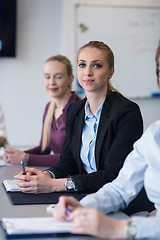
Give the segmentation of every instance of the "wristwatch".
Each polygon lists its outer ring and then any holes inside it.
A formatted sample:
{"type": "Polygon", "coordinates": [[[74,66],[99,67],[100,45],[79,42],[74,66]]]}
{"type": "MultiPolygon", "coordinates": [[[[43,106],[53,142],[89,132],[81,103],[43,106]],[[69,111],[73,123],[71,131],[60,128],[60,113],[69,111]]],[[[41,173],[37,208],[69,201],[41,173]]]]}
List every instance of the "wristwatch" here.
{"type": "Polygon", "coordinates": [[[131,240],[135,239],[136,233],[137,233],[136,228],[136,227],[133,221],[128,221],[127,226],[126,225],[125,231],[127,238],[131,240]]]}
{"type": "Polygon", "coordinates": [[[77,190],[75,185],[71,177],[72,176],[68,176],[66,182],[65,181],[65,186],[67,190],[67,192],[78,192],[78,190],[77,190]]]}
{"type": "Polygon", "coordinates": [[[25,153],[23,161],[25,166],[28,166],[28,162],[29,154],[27,153],[25,153]]]}

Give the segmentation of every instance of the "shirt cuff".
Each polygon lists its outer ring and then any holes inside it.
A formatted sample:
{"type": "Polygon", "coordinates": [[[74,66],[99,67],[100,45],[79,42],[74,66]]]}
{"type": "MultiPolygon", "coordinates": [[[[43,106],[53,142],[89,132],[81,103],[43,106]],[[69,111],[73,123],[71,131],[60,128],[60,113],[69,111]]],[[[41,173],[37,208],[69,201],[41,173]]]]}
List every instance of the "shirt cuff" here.
{"type": "Polygon", "coordinates": [[[138,217],[131,217],[131,218],[134,222],[136,226],[137,233],[136,234],[136,238],[156,238],[160,237],[160,218],[156,216],[146,217],[136,216],[138,217]]]}
{"type": "Polygon", "coordinates": [[[54,173],[49,170],[44,170],[43,172],[47,171],[48,172],[51,174],[52,178],[56,179],[56,177],[54,173]]]}

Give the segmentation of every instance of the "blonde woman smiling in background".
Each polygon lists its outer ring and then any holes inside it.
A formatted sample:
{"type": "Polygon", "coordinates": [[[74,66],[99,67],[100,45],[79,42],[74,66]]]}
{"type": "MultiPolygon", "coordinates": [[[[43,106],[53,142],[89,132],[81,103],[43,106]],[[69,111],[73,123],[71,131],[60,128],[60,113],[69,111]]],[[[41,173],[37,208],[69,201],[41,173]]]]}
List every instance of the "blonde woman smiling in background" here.
{"type": "Polygon", "coordinates": [[[65,136],[65,130],[66,112],[70,104],[80,100],[78,96],[75,92],[71,92],[71,85],[73,81],[74,77],[72,71],[72,66],[68,58],[64,56],[60,55],[56,55],[51,57],[46,60],[44,67],[44,85],[47,92],[50,96],[53,101],[47,104],[44,112],[43,121],[43,125],[41,138],[39,146],[32,149],[26,151],[22,151],[9,147],[5,150],[4,158],[7,163],[18,164],[23,160],[26,162],[26,165],[43,166],[56,166],[59,160],[62,148],[63,141],[65,136]],[[52,150],[54,154],[50,154],[52,150]]]}

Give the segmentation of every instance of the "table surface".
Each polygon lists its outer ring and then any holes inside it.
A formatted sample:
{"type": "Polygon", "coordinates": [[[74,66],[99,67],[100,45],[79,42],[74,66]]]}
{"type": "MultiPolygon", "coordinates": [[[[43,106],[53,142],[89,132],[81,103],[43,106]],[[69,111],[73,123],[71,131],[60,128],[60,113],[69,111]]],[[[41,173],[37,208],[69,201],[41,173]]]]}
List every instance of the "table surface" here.
{"type": "MultiPolygon", "coordinates": [[[[0,219],[3,217],[42,217],[51,216],[51,213],[48,213],[46,209],[48,205],[49,204],[29,205],[12,205],[2,184],[3,180],[8,179],[13,179],[15,175],[21,171],[21,166],[2,166],[4,167],[0,167],[0,182],[1,180],[0,189],[0,219]]],[[[82,239],[86,239],[90,240],[96,238],[88,237],[82,237],[76,236],[78,237],[53,238],[54,239],[67,239],[78,240],[82,239]]],[[[0,227],[0,240],[3,240],[7,238],[5,238],[3,230],[0,227]]],[[[121,213],[117,213],[117,215],[112,217],[116,217],[120,218],[125,217],[125,215],[121,213]]],[[[41,170],[45,169],[45,167],[36,167],[41,170]]],[[[51,238],[40,238],[46,240],[53,239],[51,238]]]]}

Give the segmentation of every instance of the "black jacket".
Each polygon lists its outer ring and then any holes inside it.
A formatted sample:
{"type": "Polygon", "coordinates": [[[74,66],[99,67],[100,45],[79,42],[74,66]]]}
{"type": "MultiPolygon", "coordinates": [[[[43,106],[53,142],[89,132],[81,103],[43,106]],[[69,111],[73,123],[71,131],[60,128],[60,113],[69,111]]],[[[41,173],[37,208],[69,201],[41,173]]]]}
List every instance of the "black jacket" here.
{"type": "Polygon", "coordinates": [[[60,161],[57,166],[49,169],[51,171],[55,174],[56,178],[64,178],[71,175],[79,192],[87,193],[91,193],[96,191],[106,183],[111,181],[116,178],[123,164],[126,157],[133,148],[133,143],[142,136],[143,126],[142,117],[138,105],[127,99],[118,93],[110,91],[109,92],[106,97],[102,110],[97,134],[95,150],[95,158],[97,169],[97,171],[88,175],[83,166],[80,156],[81,142],[85,113],[84,109],[86,98],[85,98],[79,102],[71,104],[67,112],[66,125],[66,136],[64,142],[60,161]]]}

